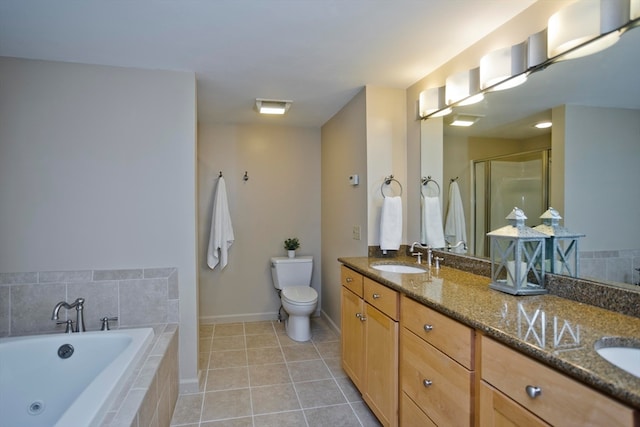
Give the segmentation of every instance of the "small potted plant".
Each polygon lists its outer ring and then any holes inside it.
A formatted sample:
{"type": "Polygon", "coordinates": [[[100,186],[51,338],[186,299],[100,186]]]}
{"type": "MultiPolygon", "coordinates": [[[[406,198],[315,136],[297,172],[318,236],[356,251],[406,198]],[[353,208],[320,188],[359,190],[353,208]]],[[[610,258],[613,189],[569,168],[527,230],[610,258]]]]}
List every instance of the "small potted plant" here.
{"type": "Polygon", "coordinates": [[[289,259],[290,258],[294,258],[295,256],[295,251],[300,247],[300,243],[298,238],[287,238],[284,242],[284,247],[288,252],[289,259]]]}

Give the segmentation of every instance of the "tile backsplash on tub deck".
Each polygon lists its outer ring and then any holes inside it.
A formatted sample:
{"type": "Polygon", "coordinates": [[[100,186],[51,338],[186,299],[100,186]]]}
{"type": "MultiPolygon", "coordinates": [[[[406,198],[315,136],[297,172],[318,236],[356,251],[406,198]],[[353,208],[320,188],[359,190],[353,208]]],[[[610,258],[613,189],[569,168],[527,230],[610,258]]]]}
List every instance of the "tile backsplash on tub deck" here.
{"type": "MultiPolygon", "coordinates": [[[[118,317],[117,321],[109,323],[112,328],[172,323],[178,323],[179,308],[178,273],[176,268],[165,268],[59,271],[12,273],[0,273],[0,337],[64,331],[64,325],[58,325],[50,318],[55,304],[60,301],[72,302],[79,297],[85,298],[84,309],[84,319],[87,330],[100,330],[102,317],[118,317]]],[[[60,311],[60,321],[76,319],[76,313],[74,309],[60,311]]]]}

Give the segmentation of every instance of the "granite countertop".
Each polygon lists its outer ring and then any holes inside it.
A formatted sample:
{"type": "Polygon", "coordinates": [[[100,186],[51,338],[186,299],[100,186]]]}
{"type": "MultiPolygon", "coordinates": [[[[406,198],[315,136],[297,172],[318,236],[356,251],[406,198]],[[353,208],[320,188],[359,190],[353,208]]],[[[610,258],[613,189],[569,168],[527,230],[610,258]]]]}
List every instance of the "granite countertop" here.
{"type": "Polygon", "coordinates": [[[396,290],[491,337],[588,385],[635,408],[640,409],[640,379],[606,361],[594,349],[595,342],[604,337],[620,337],[634,340],[640,347],[640,318],[633,317],[552,295],[522,296],[513,296],[489,288],[490,278],[443,266],[438,270],[432,269],[424,274],[405,274],[385,272],[371,268],[372,264],[388,263],[416,264],[415,258],[400,256],[394,259],[366,257],[338,258],[340,262],[365,276],[396,290]]]}

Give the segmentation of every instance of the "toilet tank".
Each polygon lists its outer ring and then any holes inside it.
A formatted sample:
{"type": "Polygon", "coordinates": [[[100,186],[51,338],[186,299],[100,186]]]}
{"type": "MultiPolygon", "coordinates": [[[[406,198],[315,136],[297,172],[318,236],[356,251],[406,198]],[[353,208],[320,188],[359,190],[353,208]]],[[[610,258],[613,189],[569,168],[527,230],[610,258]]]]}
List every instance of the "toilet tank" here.
{"type": "Polygon", "coordinates": [[[271,257],[271,268],[273,283],[276,289],[282,289],[293,286],[310,286],[312,274],[313,259],[312,255],[292,258],[284,257],[271,257]]]}

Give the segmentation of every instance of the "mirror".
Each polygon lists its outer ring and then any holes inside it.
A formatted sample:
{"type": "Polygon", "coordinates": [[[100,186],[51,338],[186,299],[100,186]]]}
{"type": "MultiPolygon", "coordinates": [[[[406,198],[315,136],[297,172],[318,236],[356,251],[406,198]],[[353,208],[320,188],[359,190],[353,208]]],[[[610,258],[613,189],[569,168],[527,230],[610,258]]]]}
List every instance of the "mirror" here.
{"type": "MultiPolygon", "coordinates": [[[[453,113],[442,118],[422,120],[421,139],[422,177],[431,176],[440,178],[443,219],[447,214],[449,182],[457,177],[465,216],[469,255],[485,256],[483,238],[485,232],[507,224],[492,223],[489,230],[481,228],[487,216],[505,218],[513,207],[503,208],[503,212],[490,213],[485,205],[490,204],[480,180],[485,176],[488,162],[496,161],[522,175],[521,183],[540,188],[540,192],[515,197],[536,199],[525,211],[528,218],[526,224],[532,227],[541,223],[539,217],[548,206],[553,206],[563,217],[563,225],[572,231],[585,234],[579,243],[580,259],[579,277],[624,286],[632,286],[640,282],[640,273],[636,270],[640,265],[640,86],[637,75],[640,64],[640,30],[633,28],[624,33],[618,43],[598,53],[577,59],[555,62],[544,69],[531,74],[523,85],[504,91],[486,93],[484,100],[477,104],[455,108],[453,113]],[[457,115],[475,116],[477,120],[471,127],[453,127],[448,124],[457,115]],[[536,129],[532,125],[543,120],[551,120],[554,126],[545,130],[536,129]],[[531,156],[541,153],[541,161],[532,167],[531,156]],[[506,157],[520,156],[527,164],[506,157]],[[441,154],[441,166],[434,162],[434,151],[436,160],[441,154]],[[439,141],[434,137],[439,129],[442,136],[439,141]],[[537,181],[548,179],[548,185],[537,181]]],[[[510,185],[515,188],[517,179],[511,179],[510,185]]],[[[507,191],[502,188],[496,194],[502,195],[507,191]]]]}

